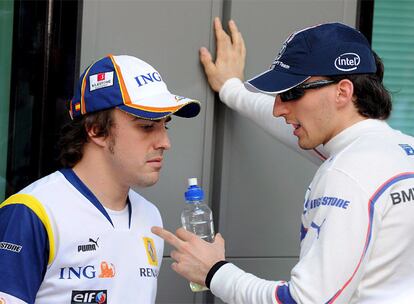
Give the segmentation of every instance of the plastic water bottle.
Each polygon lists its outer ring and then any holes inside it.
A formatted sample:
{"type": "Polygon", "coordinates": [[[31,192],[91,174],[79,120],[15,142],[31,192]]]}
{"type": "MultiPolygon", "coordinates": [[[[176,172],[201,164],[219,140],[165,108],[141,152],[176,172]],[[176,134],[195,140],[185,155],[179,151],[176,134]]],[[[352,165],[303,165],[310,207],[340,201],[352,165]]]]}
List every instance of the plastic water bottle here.
{"type": "MultiPolygon", "coordinates": [[[[181,214],[181,219],[182,225],[186,230],[195,234],[205,241],[210,242],[214,242],[214,230],[212,212],[210,208],[203,202],[204,196],[203,190],[197,185],[197,178],[188,178],[188,188],[185,193],[186,205],[181,214]]],[[[209,289],[196,283],[190,282],[190,287],[193,292],[196,292],[208,290],[209,289]]]]}

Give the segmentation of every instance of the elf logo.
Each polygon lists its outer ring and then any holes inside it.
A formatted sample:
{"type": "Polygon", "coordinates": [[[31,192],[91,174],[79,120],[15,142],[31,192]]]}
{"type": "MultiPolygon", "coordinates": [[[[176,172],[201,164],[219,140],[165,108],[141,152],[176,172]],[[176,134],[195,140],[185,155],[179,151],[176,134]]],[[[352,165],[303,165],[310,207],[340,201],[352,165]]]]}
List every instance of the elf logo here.
{"type": "Polygon", "coordinates": [[[334,64],[337,69],[341,71],[347,71],[345,72],[356,70],[360,63],[360,58],[358,54],[354,53],[345,53],[343,54],[342,54],[336,58],[334,64]]]}
{"type": "Polygon", "coordinates": [[[71,304],[82,303],[89,303],[106,304],[107,302],[107,290],[73,290],[72,293],[71,304]]]}

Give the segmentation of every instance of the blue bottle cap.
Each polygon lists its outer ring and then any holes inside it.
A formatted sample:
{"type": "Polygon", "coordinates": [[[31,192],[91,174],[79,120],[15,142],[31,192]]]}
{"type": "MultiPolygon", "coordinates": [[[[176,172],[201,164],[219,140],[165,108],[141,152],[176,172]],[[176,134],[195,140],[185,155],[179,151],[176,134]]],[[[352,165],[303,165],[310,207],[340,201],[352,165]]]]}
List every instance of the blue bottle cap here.
{"type": "Polygon", "coordinates": [[[189,181],[189,186],[186,192],[185,193],[185,198],[187,202],[196,201],[202,201],[204,198],[204,193],[202,189],[197,185],[197,179],[195,178],[190,178],[189,181]]]}

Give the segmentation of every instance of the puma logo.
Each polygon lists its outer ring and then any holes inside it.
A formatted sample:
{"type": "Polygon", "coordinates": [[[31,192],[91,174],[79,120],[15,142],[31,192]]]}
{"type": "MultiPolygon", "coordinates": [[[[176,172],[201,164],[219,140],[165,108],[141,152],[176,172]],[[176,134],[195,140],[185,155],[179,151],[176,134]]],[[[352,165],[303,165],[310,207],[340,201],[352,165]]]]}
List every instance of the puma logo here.
{"type": "Polygon", "coordinates": [[[316,229],[317,233],[317,239],[319,239],[320,231],[326,219],[324,219],[322,223],[319,225],[318,225],[314,222],[312,220],[311,227],[312,228],[316,229]]]}
{"type": "Polygon", "coordinates": [[[91,238],[89,238],[89,242],[93,243],[99,248],[98,242],[99,238],[99,236],[96,241],[91,238]]]}

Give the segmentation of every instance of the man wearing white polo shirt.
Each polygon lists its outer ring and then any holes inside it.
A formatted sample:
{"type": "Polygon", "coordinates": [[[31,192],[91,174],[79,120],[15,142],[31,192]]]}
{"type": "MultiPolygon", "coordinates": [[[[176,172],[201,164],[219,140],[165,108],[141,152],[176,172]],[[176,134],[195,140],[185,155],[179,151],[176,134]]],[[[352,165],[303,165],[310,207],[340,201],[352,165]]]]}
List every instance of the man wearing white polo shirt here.
{"type": "Polygon", "coordinates": [[[158,181],[163,162],[163,153],[171,147],[167,132],[167,124],[172,114],[184,117],[194,117],[200,112],[200,102],[171,94],[159,73],[149,64],[135,57],[123,55],[119,56],[108,55],[89,66],[81,76],[73,99],[70,104],[71,122],[62,131],[60,158],[64,168],[35,182],[0,204],[0,303],[14,304],[27,303],[154,303],[157,289],[157,278],[163,254],[163,241],[149,231],[152,225],[163,225],[158,209],[132,189],[151,186],[158,181]]]}

